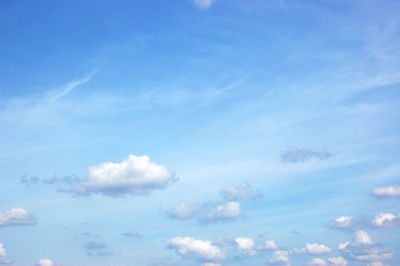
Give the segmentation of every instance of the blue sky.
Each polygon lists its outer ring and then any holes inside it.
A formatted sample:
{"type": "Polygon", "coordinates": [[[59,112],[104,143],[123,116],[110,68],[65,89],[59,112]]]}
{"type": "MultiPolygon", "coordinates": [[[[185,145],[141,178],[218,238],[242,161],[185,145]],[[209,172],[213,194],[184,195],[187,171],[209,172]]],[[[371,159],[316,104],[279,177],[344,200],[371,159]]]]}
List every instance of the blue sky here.
{"type": "Polygon", "coordinates": [[[214,0],[122,1],[2,1],[0,5],[0,264],[25,265],[372,265],[400,265],[400,71],[400,2],[392,0],[317,1],[279,0],[270,1],[214,0]]]}

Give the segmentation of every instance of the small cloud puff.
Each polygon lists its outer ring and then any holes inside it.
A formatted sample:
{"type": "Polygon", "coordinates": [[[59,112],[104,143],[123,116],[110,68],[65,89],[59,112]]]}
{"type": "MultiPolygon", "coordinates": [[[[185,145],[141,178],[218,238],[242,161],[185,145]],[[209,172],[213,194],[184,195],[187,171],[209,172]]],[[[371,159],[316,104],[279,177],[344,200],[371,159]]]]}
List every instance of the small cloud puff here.
{"type": "Polygon", "coordinates": [[[213,260],[226,258],[224,254],[217,246],[213,245],[211,241],[203,240],[198,240],[188,237],[177,237],[172,239],[171,239],[166,242],[168,248],[173,249],[179,254],[185,257],[190,257],[201,260],[213,260]]]}
{"type": "Polygon", "coordinates": [[[329,227],[335,229],[347,229],[351,228],[357,224],[359,219],[354,217],[348,216],[342,216],[332,221],[328,224],[329,227]]]}
{"type": "Polygon", "coordinates": [[[32,225],[37,223],[37,218],[24,209],[20,208],[13,208],[8,211],[4,212],[0,212],[0,226],[23,225],[32,225]]]}
{"type": "Polygon", "coordinates": [[[261,249],[266,250],[274,250],[278,249],[278,247],[274,240],[266,240],[265,243],[265,245],[261,247],[261,249]]]}
{"type": "Polygon", "coordinates": [[[388,186],[386,187],[377,187],[373,190],[372,194],[377,197],[400,197],[400,186],[388,186]]]}
{"type": "Polygon", "coordinates": [[[290,265],[289,256],[289,252],[285,250],[278,250],[274,252],[273,256],[268,262],[273,265],[290,265]]]}
{"type": "Polygon", "coordinates": [[[198,212],[200,211],[201,207],[199,204],[187,202],[182,202],[178,204],[173,208],[173,209],[167,212],[167,214],[170,218],[179,219],[188,219],[192,218],[197,215],[198,212]]]}
{"type": "Polygon", "coordinates": [[[307,243],[305,248],[298,249],[296,248],[292,251],[296,254],[311,254],[315,255],[324,254],[330,253],[332,250],[328,247],[322,244],[312,243],[314,244],[307,243]]]}
{"type": "Polygon", "coordinates": [[[341,253],[346,256],[353,259],[363,261],[375,261],[388,259],[392,259],[394,256],[394,252],[389,249],[380,249],[378,245],[374,244],[371,239],[367,232],[360,230],[355,235],[352,241],[338,244],[338,248],[341,253]]]}
{"type": "Polygon", "coordinates": [[[206,219],[206,222],[214,222],[218,221],[223,220],[235,219],[241,216],[242,216],[242,212],[240,208],[240,203],[238,202],[226,202],[226,203],[218,205],[217,205],[215,209],[208,212],[206,219]]]}
{"type": "Polygon", "coordinates": [[[220,194],[226,202],[227,201],[248,200],[254,199],[261,198],[263,195],[261,191],[253,191],[250,186],[250,185],[246,183],[238,187],[229,186],[223,189],[220,193],[220,194]]]}
{"type": "Polygon", "coordinates": [[[37,266],[54,266],[54,264],[52,260],[45,258],[42,259],[41,258],[37,264],[37,266]]]}
{"type": "Polygon", "coordinates": [[[281,160],[284,162],[290,163],[294,163],[308,161],[312,159],[318,159],[323,160],[328,158],[332,155],[327,151],[316,152],[304,149],[300,149],[295,147],[290,147],[284,152],[283,152],[281,156],[281,160]]]}

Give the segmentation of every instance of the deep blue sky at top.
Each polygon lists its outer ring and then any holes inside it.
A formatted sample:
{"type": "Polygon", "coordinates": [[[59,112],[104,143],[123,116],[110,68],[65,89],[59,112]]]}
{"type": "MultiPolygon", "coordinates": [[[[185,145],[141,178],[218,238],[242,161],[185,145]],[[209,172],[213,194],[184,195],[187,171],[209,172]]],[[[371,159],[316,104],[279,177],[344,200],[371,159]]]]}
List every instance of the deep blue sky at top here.
{"type": "Polygon", "coordinates": [[[54,261],[55,265],[97,265],[102,262],[120,265],[150,265],[163,262],[173,265],[198,265],[207,261],[227,265],[262,265],[273,262],[276,250],[260,251],[257,256],[241,253],[234,243],[236,236],[253,238],[256,247],[273,238],[280,250],[287,251],[291,265],[303,265],[318,256],[325,259],[342,256],[352,265],[366,265],[338,248],[338,243],[352,240],[357,230],[366,230],[377,246],[397,251],[386,263],[395,265],[399,260],[399,218],[389,226],[371,226],[371,220],[380,213],[400,214],[398,198],[378,199],[371,194],[375,188],[400,185],[400,125],[400,3],[394,0],[316,1],[284,0],[269,1],[215,0],[205,9],[190,0],[120,1],[0,1],[0,215],[0,240],[7,252],[7,257],[17,265],[32,264],[46,257],[54,261]],[[90,175],[88,168],[106,162],[120,163],[131,155],[149,155],[151,162],[165,166],[177,178],[164,187],[141,195],[135,192],[111,197],[96,190],[86,197],[76,197],[44,182],[55,176],[77,175],[84,180],[90,175]],[[207,259],[194,252],[185,257],[170,240],[178,237],[209,240],[226,254],[226,258],[207,259]],[[233,217],[214,216],[218,205],[225,206],[220,191],[229,186],[259,193],[264,196],[240,201],[240,213],[233,217]],[[24,208],[38,220],[28,225],[3,226],[1,218],[11,208],[24,208]],[[307,243],[318,243],[331,247],[330,253],[298,255],[293,248],[304,248],[307,243]],[[331,222],[342,216],[352,216],[357,223],[344,230],[331,229],[331,222]],[[187,201],[192,215],[171,218],[174,208],[187,201]],[[97,255],[91,241],[107,245],[108,256],[97,255]],[[129,239],[120,233],[136,231],[142,237],[129,239]],[[25,177],[39,177],[39,182],[26,185],[25,177]]]}

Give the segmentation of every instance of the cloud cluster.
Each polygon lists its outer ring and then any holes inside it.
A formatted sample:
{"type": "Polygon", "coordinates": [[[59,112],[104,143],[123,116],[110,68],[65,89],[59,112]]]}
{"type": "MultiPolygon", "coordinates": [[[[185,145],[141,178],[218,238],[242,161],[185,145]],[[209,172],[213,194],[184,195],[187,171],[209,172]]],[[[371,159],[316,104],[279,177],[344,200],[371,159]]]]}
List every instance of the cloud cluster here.
{"type": "Polygon", "coordinates": [[[394,251],[389,249],[380,249],[378,245],[374,244],[371,239],[367,232],[360,230],[355,235],[352,241],[341,243],[338,246],[339,251],[345,256],[356,260],[363,261],[376,261],[390,259],[394,258],[394,251]]]}
{"type": "Polygon", "coordinates": [[[240,201],[256,199],[262,197],[262,192],[252,190],[249,184],[244,184],[237,187],[229,186],[220,191],[220,194],[223,200],[217,203],[200,203],[186,202],[184,201],[179,203],[170,210],[166,212],[167,216],[171,218],[184,220],[198,217],[199,222],[204,223],[210,223],[229,220],[233,220],[244,215],[240,207],[240,201]]]}
{"type": "Polygon", "coordinates": [[[217,246],[213,245],[211,241],[203,240],[198,240],[188,237],[177,237],[167,241],[167,247],[175,250],[179,254],[183,256],[189,256],[195,258],[199,260],[216,260],[225,258],[225,255],[217,246]]]}
{"type": "Polygon", "coordinates": [[[323,160],[328,158],[332,155],[327,151],[316,152],[304,149],[300,149],[295,147],[290,147],[285,151],[283,152],[281,156],[281,160],[284,162],[290,163],[294,163],[307,161],[313,159],[318,159],[323,160]]]}
{"type": "Polygon", "coordinates": [[[377,197],[400,197],[400,186],[388,186],[386,187],[377,187],[373,190],[372,194],[377,197]]]}
{"type": "Polygon", "coordinates": [[[3,243],[0,243],[0,264],[11,264],[11,262],[7,257],[6,251],[4,247],[3,248],[3,243]]]}
{"type": "Polygon", "coordinates": [[[37,223],[37,218],[24,209],[20,208],[13,208],[8,211],[4,212],[0,212],[0,226],[23,225],[32,225],[37,223]]]}

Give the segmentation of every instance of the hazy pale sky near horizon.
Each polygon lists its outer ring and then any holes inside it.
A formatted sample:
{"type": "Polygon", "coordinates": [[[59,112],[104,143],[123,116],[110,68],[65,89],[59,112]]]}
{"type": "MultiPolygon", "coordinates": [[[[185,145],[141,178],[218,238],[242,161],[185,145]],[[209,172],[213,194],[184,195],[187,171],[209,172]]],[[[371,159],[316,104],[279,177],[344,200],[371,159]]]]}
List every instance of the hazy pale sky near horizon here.
{"type": "Polygon", "coordinates": [[[400,2],[396,0],[289,0],[247,1],[242,0],[94,1],[15,1],[3,0],[0,7],[0,264],[25,265],[347,265],[361,266],[400,265],[400,2]]]}

